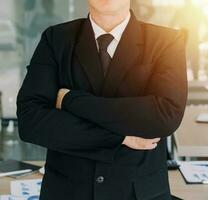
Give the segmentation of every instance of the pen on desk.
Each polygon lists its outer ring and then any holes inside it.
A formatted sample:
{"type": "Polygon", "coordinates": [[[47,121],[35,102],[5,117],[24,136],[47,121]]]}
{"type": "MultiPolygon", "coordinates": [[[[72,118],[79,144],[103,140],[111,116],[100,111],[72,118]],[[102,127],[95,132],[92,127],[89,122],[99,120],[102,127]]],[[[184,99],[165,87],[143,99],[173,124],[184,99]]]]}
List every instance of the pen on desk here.
{"type": "Polygon", "coordinates": [[[12,171],[13,172],[0,173],[0,177],[3,177],[8,176],[21,174],[28,173],[32,171],[31,169],[26,169],[26,170],[12,171]]]}

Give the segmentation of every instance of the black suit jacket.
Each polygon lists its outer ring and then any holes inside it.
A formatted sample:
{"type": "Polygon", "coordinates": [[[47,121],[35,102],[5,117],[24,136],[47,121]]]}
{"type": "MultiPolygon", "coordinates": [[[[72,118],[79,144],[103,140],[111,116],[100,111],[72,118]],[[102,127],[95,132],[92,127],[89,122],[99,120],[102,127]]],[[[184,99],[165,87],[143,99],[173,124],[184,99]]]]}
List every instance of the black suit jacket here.
{"type": "Polygon", "coordinates": [[[184,40],[183,34],[179,31],[145,23],[136,20],[135,16],[131,12],[131,18],[123,34],[107,73],[106,77],[104,77],[97,50],[93,32],[89,19],[80,19],[50,27],[44,31],[30,63],[27,67],[27,73],[17,98],[17,114],[19,122],[19,133],[22,140],[48,148],[46,168],[41,195],[41,200],[93,200],[132,200],[169,199],[170,195],[166,164],[166,148],[165,139],[177,129],[182,119],[186,103],[187,93],[187,85],[184,40]],[[148,138],[162,137],[156,149],[152,150],[134,150],[121,144],[126,135],[148,138]],[[61,110],[55,108],[56,99],[59,88],[68,88],[72,90],[64,97],[61,110]]]}

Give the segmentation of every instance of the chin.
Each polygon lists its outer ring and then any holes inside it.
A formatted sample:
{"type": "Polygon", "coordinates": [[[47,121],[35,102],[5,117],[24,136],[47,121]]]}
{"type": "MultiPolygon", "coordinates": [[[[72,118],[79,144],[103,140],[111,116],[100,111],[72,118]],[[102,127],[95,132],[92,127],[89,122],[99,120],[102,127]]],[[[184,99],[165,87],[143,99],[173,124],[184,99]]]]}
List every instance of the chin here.
{"type": "Polygon", "coordinates": [[[92,7],[100,13],[108,14],[112,14],[117,13],[124,9],[124,8],[128,7],[128,1],[130,0],[89,0],[90,4],[91,8],[92,7]]]}

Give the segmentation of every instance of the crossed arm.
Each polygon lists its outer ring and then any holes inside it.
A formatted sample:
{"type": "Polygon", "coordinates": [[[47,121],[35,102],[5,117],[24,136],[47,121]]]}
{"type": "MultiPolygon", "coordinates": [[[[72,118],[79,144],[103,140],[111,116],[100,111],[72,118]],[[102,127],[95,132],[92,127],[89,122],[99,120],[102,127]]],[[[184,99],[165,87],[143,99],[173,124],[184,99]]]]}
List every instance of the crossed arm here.
{"type": "Polygon", "coordinates": [[[73,113],[58,109],[55,106],[58,90],[59,90],[57,74],[58,73],[56,64],[53,58],[54,56],[49,45],[49,41],[48,41],[50,32],[49,29],[43,33],[40,41],[32,58],[29,66],[27,66],[27,73],[17,97],[17,108],[18,126],[20,138],[24,141],[42,146],[52,150],[61,152],[67,154],[104,162],[113,162],[115,154],[120,147],[125,138],[124,136],[119,135],[85,119],[80,118],[73,114],[73,113]]]}
{"type": "Polygon", "coordinates": [[[76,91],[72,90],[64,96],[62,110],[56,108],[57,94],[59,90],[57,74],[58,73],[57,64],[55,61],[51,45],[51,27],[44,32],[28,67],[26,76],[18,94],[17,101],[17,112],[19,127],[19,133],[22,140],[43,146],[49,149],[62,152],[68,154],[105,162],[112,162],[114,158],[116,151],[127,136],[137,136],[149,139],[170,134],[179,125],[185,105],[186,95],[186,90],[184,54],[182,49],[177,49],[181,55],[176,54],[170,62],[176,59],[182,59],[177,66],[173,65],[167,65],[165,57],[169,52],[161,58],[160,67],[152,78],[150,82],[147,96],[142,97],[116,98],[112,98],[97,97],[85,91],[76,91]],[[156,82],[161,81],[161,86],[156,82]]]}
{"type": "MultiPolygon", "coordinates": [[[[157,144],[160,140],[160,138],[146,139],[141,137],[131,136],[127,134],[126,133],[126,137],[124,133],[124,139],[122,143],[123,144],[133,149],[138,150],[149,150],[153,149],[157,147],[157,144]]],[[[65,88],[63,88],[59,90],[56,101],[56,107],[57,109],[61,109],[64,96],[68,93],[70,92],[70,90],[65,88]]]]}
{"type": "Polygon", "coordinates": [[[179,32],[163,53],[157,60],[155,64],[155,68],[149,81],[144,96],[128,97],[118,97],[112,98],[96,96],[86,91],[82,91],[70,90],[70,93],[65,90],[65,94],[62,97],[63,102],[59,103],[62,109],[84,119],[88,120],[108,130],[124,136],[135,136],[149,139],[153,138],[169,136],[177,129],[181,122],[186,104],[187,92],[187,85],[185,55],[183,35],[179,32]]]}

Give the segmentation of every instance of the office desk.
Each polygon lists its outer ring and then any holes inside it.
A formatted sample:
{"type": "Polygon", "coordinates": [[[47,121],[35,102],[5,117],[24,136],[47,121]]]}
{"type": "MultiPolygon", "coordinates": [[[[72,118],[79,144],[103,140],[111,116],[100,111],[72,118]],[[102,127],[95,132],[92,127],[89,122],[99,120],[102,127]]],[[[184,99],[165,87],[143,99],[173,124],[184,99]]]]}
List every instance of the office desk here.
{"type": "Polygon", "coordinates": [[[190,105],[191,104],[199,105],[197,104],[207,104],[208,102],[208,81],[189,81],[188,84],[188,102],[186,102],[190,105]]]}
{"type": "Polygon", "coordinates": [[[195,120],[198,115],[205,112],[208,113],[208,105],[203,105],[199,106],[187,106],[184,115],[184,117],[180,126],[176,132],[174,134],[175,142],[176,140],[177,154],[178,156],[189,157],[208,157],[208,123],[196,123],[195,120]]]}
{"type": "Polygon", "coordinates": [[[208,200],[208,185],[196,184],[186,184],[182,176],[178,170],[176,171],[169,171],[169,179],[171,191],[172,194],[181,198],[181,199],[188,200],[208,200]]]}
{"type": "MultiPolygon", "coordinates": [[[[170,183],[171,191],[172,194],[186,200],[208,200],[208,185],[186,185],[179,171],[169,171],[169,179],[170,183]]],[[[10,181],[14,179],[7,177],[3,178],[0,178],[0,194],[9,194],[10,190],[10,181]]],[[[42,178],[42,175],[38,173],[24,177],[23,178],[23,179],[27,179],[42,178]]],[[[43,162],[35,162],[35,164],[42,166],[43,164],[43,162]]]]}
{"type": "MultiPolygon", "coordinates": [[[[0,192],[1,196],[3,194],[9,194],[10,192],[10,181],[14,180],[18,180],[20,179],[16,179],[8,177],[0,177],[0,192]]],[[[22,177],[21,179],[35,179],[42,178],[42,174],[38,173],[34,173],[34,174],[22,177]]],[[[30,163],[40,166],[43,166],[44,164],[44,162],[40,161],[36,161],[34,162],[27,162],[30,163]]]]}

